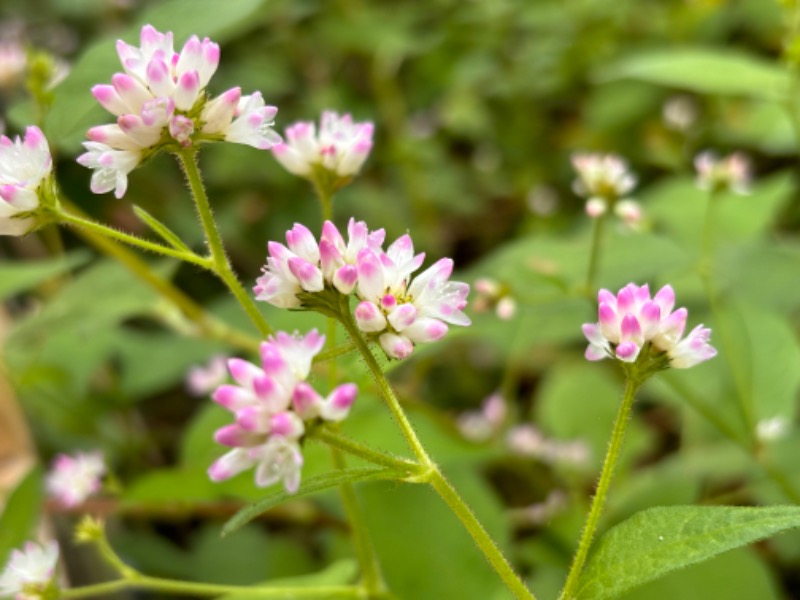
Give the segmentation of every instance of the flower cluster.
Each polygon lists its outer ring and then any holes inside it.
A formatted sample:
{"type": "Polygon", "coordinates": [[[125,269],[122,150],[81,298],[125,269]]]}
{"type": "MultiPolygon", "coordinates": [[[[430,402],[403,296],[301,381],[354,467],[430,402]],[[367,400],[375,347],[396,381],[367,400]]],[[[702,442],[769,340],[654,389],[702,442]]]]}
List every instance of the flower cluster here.
{"type": "Polygon", "coordinates": [[[113,74],[110,85],[96,85],[91,92],[104,108],[117,117],[117,123],[90,128],[87,134],[90,141],[83,143],[88,152],[79,157],[78,162],[95,170],[91,183],[92,192],[103,193],[114,190],[117,198],[123,197],[127,187],[127,176],[148,154],[165,145],[189,146],[194,142],[225,140],[267,149],[282,140],[271,128],[277,108],[266,106],[260,92],[242,97],[240,88],[232,88],[213,100],[207,97],[205,90],[220,61],[220,46],[206,38],[201,41],[196,35],[189,38],[179,54],[173,50],[173,32],[161,33],[148,24],[141,29],[140,48],[118,40],[117,51],[125,73],[113,74]]]}
{"type": "Polygon", "coordinates": [[[471,410],[463,412],[458,418],[456,424],[458,429],[464,438],[474,442],[485,442],[497,433],[502,427],[507,415],[507,408],[505,400],[500,392],[495,392],[485,398],[478,410],[471,410]]]}
{"type": "Polygon", "coordinates": [[[322,115],[318,133],[313,122],[296,122],[285,130],[286,143],[275,144],[272,148],[273,155],[290,173],[311,179],[317,176],[314,169],[321,168],[338,178],[347,180],[358,172],[370,153],[374,127],[372,122],[354,123],[350,114],[341,115],[332,111],[325,111],[322,115]]]}
{"type": "Polygon", "coordinates": [[[493,308],[498,318],[505,320],[509,320],[514,317],[517,311],[517,301],[510,295],[508,286],[500,283],[493,279],[484,277],[475,280],[474,287],[477,297],[472,306],[475,312],[484,312],[493,308]]]}
{"type": "Polygon", "coordinates": [[[49,494],[56,498],[59,502],[68,507],[76,506],[101,489],[102,479],[107,470],[102,454],[98,452],[83,453],[79,452],[72,456],[60,453],[54,460],[51,469],[46,478],[46,487],[49,494]]]}
{"type": "Polygon", "coordinates": [[[627,164],[623,159],[615,155],[587,154],[579,153],[572,156],[572,163],[578,177],[573,183],[573,190],[580,196],[587,198],[586,213],[593,218],[599,218],[611,209],[629,226],[635,226],[641,219],[641,209],[638,203],[626,197],[636,184],[636,177],[630,172],[627,164]]]}
{"type": "Polygon", "coordinates": [[[580,439],[570,440],[558,440],[546,437],[541,431],[532,425],[527,423],[515,426],[508,431],[506,442],[508,447],[512,452],[521,456],[536,458],[546,463],[559,463],[582,464],[589,460],[590,450],[586,442],[580,439]]]}
{"type": "Polygon", "coordinates": [[[730,190],[737,194],[744,195],[749,194],[750,178],[750,163],[744,154],[739,151],[719,160],[713,152],[705,151],[696,156],[694,162],[697,173],[696,185],[700,189],[706,191],[715,191],[730,190]]]}
{"type": "Polygon", "coordinates": [[[236,422],[216,430],[215,441],[233,449],[214,462],[208,472],[213,481],[225,480],[251,467],[256,466],[255,479],[257,486],[264,487],[282,480],[287,491],[292,494],[298,489],[303,459],[299,442],[305,431],[305,423],[313,420],[340,421],[346,417],[357,394],[357,387],[351,383],[339,385],[326,398],[322,397],[305,381],[310,372],[313,357],[323,348],[325,337],[313,330],[304,336],[280,332],[260,345],[261,367],[240,359],[233,358],[228,361],[228,368],[236,385],[221,385],[213,394],[213,400],[233,413],[236,422]]]}
{"type": "Polygon", "coordinates": [[[681,339],[685,329],[688,312],[684,307],[674,310],[675,298],[673,289],[668,285],[661,288],[652,299],[648,285],[640,286],[630,283],[619,291],[616,296],[607,290],[601,289],[598,295],[598,324],[583,324],[583,332],[589,342],[586,352],[586,359],[595,361],[610,357],[629,363],[635,362],[644,349],[655,356],[665,355],[669,366],[676,368],[687,368],[716,356],[716,350],[708,343],[711,331],[699,324],[686,338],[681,339]]]}
{"type": "Polygon", "coordinates": [[[58,560],[59,550],[57,542],[51,542],[41,546],[32,542],[27,542],[23,550],[13,550],[10,559],[0,576],[0,597],[13,597],[17,600],[40,600],[44,598],[55,597],[55,591],[51,589],[54,585],[55,568],[58,560]]]}
{"type": "Polygon", "coordinates": [[[449,281],[454,262],[448,258],[442,259],[412,279],[410,275],[422,265],[425,253],[415,254],[410,235],[402,235],[384,251],[383,246],[385,233],[382,229],[370,233],[365,223],[351,219],[348,226],[349,240],[345,240],[333,223],[325,221],[319,244],[307,228],[297,223],[287,234],[287,246],[274,241],[268,244],[269,256],[254,289],[257,299],[284,308],[301,308],[302,302],[298,295],[302,292],[321,292],[326,289],[334,289],[345,296],[353,292],[360,301],[355,310],[355,318],[358,329],[376,338],[388,356],[400,359],[411,355],[416,343],[430,342],[442,338],[448,331],[447,323],[465,326],[471,322],[463,312],[469,290],[468,283],[449,281]]]}
{"type": "Polygon", "coordinates": [[[35,227],[35,219],[25,214],[38,209],[52,170],[52,160],[47,141],[41,131],[36,127],[32,126],[27,128],[24,139],[16,137],[13,141],[5,136],[0,136],[0,235],[23,235],[35,227]]]}

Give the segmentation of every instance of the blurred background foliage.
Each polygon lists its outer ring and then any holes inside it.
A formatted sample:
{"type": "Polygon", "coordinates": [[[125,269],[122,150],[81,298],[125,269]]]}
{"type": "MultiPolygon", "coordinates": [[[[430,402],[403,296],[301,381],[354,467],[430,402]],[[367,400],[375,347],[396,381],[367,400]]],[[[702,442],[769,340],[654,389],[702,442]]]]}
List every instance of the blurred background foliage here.
{"type": "MultiPolygon", "coordinates": [[[[94,196],[88,190],[90,172],[74,162],[88,126],[111,121],[88,92],[118,69],[113,40],[135,41],[143,22],[174,32],[178,46],[193,32],[222,43],[222,62],[208,89],[214,94],[237,85],[279,107],[277,129],[330,108],[376,123],[375,148],[361,176],[337,195],[333,208],[339,225],[352,216],[386,230],[390,240],[408,230],[429,259],[453,255],[463,280],[495,278],[518,305],[513,319],[501,320],[492,311],[474,315],[475,325],[388,367],[424,441],[541,598],[553,598],[561,586],[603,454],[621,390],[621,374],[613,363],[586,364],[580,324],[595,319],[583,290],[592,231],[580,199],[573,194],[569,156],[579,150],[619,153],[640,177],[635,194],[646,214],[639,232],[614,224],[606,240],[597,284],[614,289],[631,281],[673,285],[693,324],[712,326],[720,357],[692,370],[658,376],[641,393],[606,520],[607,527],[648,506],[672,504],[774,504],[800,501],[798,427],[800,264],[795,77],[783,56],[792,43],[786,7],[769,0],[330,1],[316,0],[5,0],[0,7],[0,36],[69,64],[69,75],[53,89],[49,113],[38,114],[21,79],[4,81],[0,103],[8,134],[39,120],[56,154],[59,184],[72,201],[99,220],[148,236],[130,206],[141,206],[198,249],[203,239],[178,168],[170,156],[159,156],[133,173],[125,200],[94,196]],[[692,157],[705,148],[747,151],[757,173],[751,196],[721,198],[707,296],[698,260],[707,196],[693,187],[692,157]],[[510,453],[504,435],[516,423],[533,423],[548,439],[584,442],[586,454],[569,461],[510,453]],[[499,389],[509,406],[506,421],[478,444],[459,433],[458,418],[499,389]],[[778,417],[788,428],[777,441],[757,436],[757,423],[778,417]],[[665,105],[678,102],[692,118],[684,127],[664,119],[665,105]]],[[[315,574],[318,581],[349,581],[356,569],[341,507],[333,493],[286,504],[220,542],[220,525],[244,503],[263,494],[246,474],[223,485],[210,484],[204,471],[218,452],[210,433],[227,419],[222,410],[185,393],[186,368],[237,350],[193,334],[178,312],[123,267],[90,251],[71,231],[63,231],[64,257],[51,257],[52,235],[0,240],[0,294],[12,319],[4,340],[3,363],[34,434],[42,465],[59,451],[101,448],[112,464],[122,496],[89,507],[110,517],[112,540],[128,562],[157,575],[243,584],[315,574]]],[[[358,487],[391,588],[401,598],[505,598],[498,581],[437,497],[419,487],[369,482],[358,487]]],[[[213,205],[236,269],[248,287],[264,262],[267,240],[280,239],[295,220],[319,231],[319,209],[308,183],[284,172],[268,154],[230,143],[205,148],[200,159],[213,205]]],[[[624,598],[800,599],[800,534],[792,533],[669,575],[624,598]]],[[[362,392],[344,431],[371,444],[403,452],[405,447],[358,360],[342,359],[340,377],[360,381],[362,392]]],[[[246,329],[247,319],[214,279],[192,267],[152,260],[154,267],[224,320],[246,329]]],[[[0,555],[28,534],[31,520],[7,510],[0,527],[0,555]]],[[[324,328],[320,318],[262,308],[276,329],[324,328]]],[[[102,577],[92,556],[66,554],[75,582],[102,577]]],[[[331,469],[325,449],[311,443],[303,477],[331,469]]],[[[15,493],[21,507],[41,499],[36,471],[15,493]]],[[[49,506],[64,537],[74,517],[49,506]]]]}

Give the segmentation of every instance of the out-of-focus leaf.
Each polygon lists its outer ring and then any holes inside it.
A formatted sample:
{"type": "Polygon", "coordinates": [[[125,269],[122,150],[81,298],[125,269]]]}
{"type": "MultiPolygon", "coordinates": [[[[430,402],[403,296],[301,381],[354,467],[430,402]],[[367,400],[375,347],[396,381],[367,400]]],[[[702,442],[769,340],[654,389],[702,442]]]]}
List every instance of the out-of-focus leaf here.
{"type": "MultiPolygon", "coordinates": [[[[266,587],[314,587],[346,585],[354,580],[358,572],[358,566],[355,560],[343,559],[332,564],[321,571],[302,576],[283,578],[267,581],[262,584],[266,587]]],[[[244,592],[223,596],[221,600],[258,600],[258,596],[244,592]]],[[[330,596],[320,595],[318,600],[325,600],[330,596]]],[[[318,598],[304,594],[304,598],[318,598]]]]}
{"type": "Polygon", "coordinates": [[[741,507],[677,506],[653,508],[640,513],[608,531],[600,540],[579,580],[576,599],[599,600],[614,598],[626,591],[653,580],[668,572],[708,559],[721,553],[796,527],[800,527],[800,507],[741,507]]]}
{"type": "Polygon", "coordinates": [[[789,77],[788,72],[777,64],[741,52],[716,48],[681,48],[637,53],[605,68],[599,72],[598,79],[602,81],[623,78],[631,78],[690,90],[701,93],[741,95],[773,100],[783,98],[788,93],[789,77]]]}
{"type": "Polygon", "coordinates": [[[15,294],[35,286],[47,280],[85,264],[90,259],[90,254],[85,251],[77,251],[65,256],[38,261],[11,263],[6,262],[0,268],[0,300],[5,299],[15,294]]]}
{"type": "Polygon", "coordinates": [[[24,542],[33,538],[33,534],[39,519],[43,501],[42,468],[32,468],[9,496],[0,518],[0,564],[5,564],[8,556],[12,550],[21,546],[24,542]]]}

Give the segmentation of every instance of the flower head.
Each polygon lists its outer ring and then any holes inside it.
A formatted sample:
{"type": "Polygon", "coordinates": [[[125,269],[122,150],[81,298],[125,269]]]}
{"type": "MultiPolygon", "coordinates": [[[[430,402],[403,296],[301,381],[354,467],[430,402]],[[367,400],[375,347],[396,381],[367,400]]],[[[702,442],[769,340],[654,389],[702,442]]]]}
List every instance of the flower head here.
{"type": "Polygon", "coordinates": [[[466,439],[476,442],[483,442],[487,440],[500,430],[506,417],[507,409],[505,399],[498,391],[485,398],[479,410],[466,411],[460,415],[456,423],[459,430],[466,439]]]}
{"type": "Polygon", "coordinates": [[[207,38],[189,37],[180,52],[173,50],[173,32],[161,33],[149,24],[141,29],[140,46],[135,47],[119,39],[117,50],[124,72],[112,75],[111,84],[95,85],[91,91],[100,104],[117,118],[117,123],[93,127],[86,133],[90,141],[83,143],[88,152],[78,158],[79,163],[95,170],[90,187],[94,193],[103,193],[113,190],[118,198],[124,195],[127,184],[127,176],[144,158],[163,147],[180,148],[203,142],[225,140],[265,149],[282,140],[271,128],[277,108],[265,105],[259,92],[243,97],[239,88],[234,88],[213,99],[208,98],[205,90],[219,63],[220,47],[207,38]]]}
{"type": "Polygon", "coordinates": [[[33,542],[27,542],[23,550],[13,550],[10,559],[0,577],[0,597],[13,596],[18,600],[40,600],[53,595],[47,593],[54,584],[55,569],[58,560],[59,550],[57,543],[52,541],[44,545],[40,545],[33,542]]]}
{"type": "Polygon", "coordinates": [[[227,371],[227,357],[223,356],[214,356],[206,366],[193,366],[188,372],[186,378],[186,386],[190,394],[200,397],[209,394],[222,384],[226,382],[228,378],[227,371]]]}
{"type": "Polygon", "coordinates": [[[313,179],[315,169],[322,169],[340,179],[347,180],[358,172],[371,151],[374,127],[371,122],[355,123],[349,113],[341,115],[332,111],[325,111],[322,115],[318,132],[313,122],[297,122],[286,129],[286,143],[273,146],[272,150],[275,157],[288,171],[296,175],[313,179]]]}
{"type": "Polygon", "coordinates": [[[657,359],[665,358],[667,362],[660,367],[688,368],[716,356],[716,350],[709,344],[710,330],[699,325],[685,338],[681,339],[685,328],[688,312],[684,307],[673,311],[675,303],[674,290],[667,284],[651,298],[648,285],[640,286],[630,283],[615,295],[603,288],[598,295],[598,323],[583,324],[583,332],[589,343],[585,353],[588,360],[599,360],[609,357],[616,358],[627,363],[635,363],[640,356],[657,359]]]}
{"type": "Polygon", "coordinates": [[[750,163],[746,156],[739,151],[719,160],[713,152],[707,151],[699,154],[694,161],[697,174],[696,184],[699,189],[707,191],[730,190],[739,195],[747,195],[750,191],[750,163]]]}
{"type": "Polygon", "coordinates": [[[475,312],[484,312],[493,308],[497,316],[502,320],[509,320],[514,317],[517,311],[517,302],[510,293],[509,286],[500,283],[493,279],[487,277],[483,277],[475,280],[473,287],[477,295],[472,307],[475,312]]]}
{"type": "Polygon", "coordinates": [[[256,468],[256,484],[263,487],[282,480],[287,491],[293,493],[298,489],[303,461],[299,443],[306,430],[305,423],[319,419],[326,421],[341,421],[347,416],[358,392],[354,384],[341,384],[323,399],[305,380],[310,373],[312,360],[323,348],[325,337],[313,330],[304,336],[279,332],[261,345],[261,366],[236,358],[228,360],[228,369],[236,384],[219,385],[211,397],[234,415],[234,423],[220,428],[215,435],[216,442],[233,449],[215,462],[209,469],[209,476],[216,481],[224,480],[252,467],[256,468]]]}
{"type": "MultiPolygon", "coordinates": [[[[586,212],[591,218],[597,218],[616,206],[617,202],[625,199],[636,183],[636,177],[630,171],[626,162],[621,158],[615,155],[577,153],[572,156],[572,163],[578,177],[573,183],[573,189],[575,193],[587,199],[586,212]]],[[[628,200],[629,205],[634,201],[628,200]]],[[[627,222],[624,216],[619,215],[627,222]]]]}
{"type": "Polygon", "coordinates": [[[37,209],[46,191],[45,187],[50,178],[52,167],[52,161],[47,141],[41,131],[35,125],[27,128],[24,139],[17,137],[12,140],[5,136],[0,136],[0,235],[23,235],[32,229],[36,223],[35,218],[26,214],[37,209]]]}
{"type": "Polygon", "coordinates": [[[101,452],[79,453],[72,456],[60,453],[55,459],[46,480],[46,486],[49,493],[65,506],[71,507],[79,505],[90,496],[100,490],[103,476],[107,469],[101,452]]]}
{"type": "Polygon", "coordinates": [[[410,235],[403,235],[384,250],[383,245],[385,234],[383,229],[369,233],[366,224],[351,219],[348,228],[349,240],[345,240],[333,223],[325,222],[319,244],[305,226],[297,224],[287,234],[287,246],[273,241],[268,244],[269,256],[254,289],[257,299],[285,308],[298,308],[304,305],[300,295],[330,290],[346,295],[353,293],[360,301],[355,310],[355,321],[360,330],[376,338],[388,356],[395,358],[405,358],[413,352],[415,344],[437,340],[447,333],[449,324],[465,326],[471,322],[463,312],[469,290],[469,284],[449,280],[453,267],[453,260],[443,258],[413,279],[412,274],[424,262],[424,253],[415,254],[410,235]]]}

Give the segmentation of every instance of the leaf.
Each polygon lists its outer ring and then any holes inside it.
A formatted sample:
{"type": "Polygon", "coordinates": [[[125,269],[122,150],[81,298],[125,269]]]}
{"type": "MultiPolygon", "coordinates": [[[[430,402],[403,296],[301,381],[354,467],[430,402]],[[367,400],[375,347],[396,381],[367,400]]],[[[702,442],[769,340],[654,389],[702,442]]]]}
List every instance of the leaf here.
{"type": "Polygon", "coordinates": [[[742,507],[675,506],[654,508],[639,513],[608,531],[600,540],[579,581],[576,599],[599,600],[616,597],[626,591],[653,580],[668,572],[705,560],[729,550],[754,542],[785,530],[800,526],[800,507],[768,507],[762,508],[742,507]]]}
{"type": "Polygon", "coordinates": [[[176,249],[190,253],[192,252],[180,238],[165,225],[159,221],[144,209],[136,205],[133,205],[133,210],[137,217],[145,223],[165,241],[176,249]]]}
{"type": "Polygon", "coordinates": [[[89,91],[96,84],[109,82],[112,74],[121,68],[114,46],[116,37],[120,37],[130,43],[138,42],[141,25],[148,23],[163,31],[173,30],[176,46],[180,48],[184,40],[193,34],[212,37],[217,42],[223,42],[236,32],[237,25],[252,25],[256,22],[250,17],[263,5],[264,0],[237,0],[225,3],[225,10],[219,10],[219,2],[215,0],[173,0],[155,5],[149,10],[143,13],[139,22],[119,35],[94,43],[75,63],[69,75],[55,90],[55,101],[45,123],[45,132],[51,142],[68,151],[77,150],[87,128],[113,119],[98,104],[89,91]]]}
{"type": "Polygon", "coordinates": [[[0,519],[0,565],[5,564],[7,557],[12,550],[22,545],[25,541],[30,539],[39,519],[43,499],[42,472],[41,468],[36,467],[31,470],[10,495],[0,519]]]}
{"type": "Polygon", "coordinates": [[[91,256],[88,252],[78,251],[64,256],[46,260],[21,262],[9,264],[3,264],[0,268],[0,301],[15,294],[35,286],[53,277],[69,271],[86,263],[91,256]]]}
{"type": "Polygon", "coordinates": [[[639,53],[610,66],[599,73],[597,79],[603,81],[627,78],[691,90],[700,93],[740,95],[772,100],[781,99],[788,93],[789,74],[775,62],[769,62],[741,52],[712,48],[683,48],[639,53]]]}
{"type": "Polygon", "coordinates": [[[226,536],[264,512],[284,501],[305,496],[345,483],[353,483],[363,481],[385,479],[400,479],[406,476],[392,469],[366,467],[368,468],[354,468],[334,471],[310,478],[304,481],[297,492],[292,494],[282,490],[274,491],[253,504],[241,510],[228,521],[223,528],[222,535],[226,536]]]}

